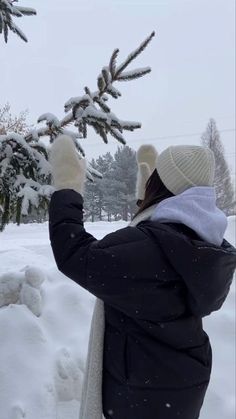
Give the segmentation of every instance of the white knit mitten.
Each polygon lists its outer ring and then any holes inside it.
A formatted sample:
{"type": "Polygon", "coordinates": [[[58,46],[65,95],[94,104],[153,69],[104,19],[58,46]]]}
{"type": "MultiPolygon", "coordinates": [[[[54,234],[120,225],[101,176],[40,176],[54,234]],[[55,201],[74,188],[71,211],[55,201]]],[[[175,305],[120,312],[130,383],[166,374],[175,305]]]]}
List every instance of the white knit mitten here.
{"type": "Polygon", "coordinates": [[[50,153],[50,158],[49,158],[52,168],[52,173],[54,185],[56,190],[67,189],[72,189],[81,194],[83,194],[86,177],[86,159],[80,159],[73,141],[72,138],[66,135],[60,135],[54,142],[51,148],[50,153]]]}
{"type": "Polygon", "coordinates": [[[158,154],[154,146],[150,145],[141,145],[136,154],[136,158],[138,165],[138,170],[136,188],[136,199],[139,200],[143,200],[145,195],[146,185],[147,181],[156,167],[156,162],[158,155],[158,154]]]}

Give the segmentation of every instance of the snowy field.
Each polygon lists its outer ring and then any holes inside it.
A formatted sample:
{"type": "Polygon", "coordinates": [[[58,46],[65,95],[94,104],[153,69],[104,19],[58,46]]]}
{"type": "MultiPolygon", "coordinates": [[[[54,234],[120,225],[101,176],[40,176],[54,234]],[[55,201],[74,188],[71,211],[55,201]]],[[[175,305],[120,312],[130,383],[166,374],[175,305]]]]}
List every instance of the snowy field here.
{"type": "MultiPolygon", "coordinates": [[[[9,225],[0,237],[0,360],[0,419],[78,419],[79,403],[91,316],[94,302],[94,298],[59,272],[55,265],[48,237],[48,224],[33,224],[18,226],[9,225]],[[39,275],[36,268],[40,269],[45,275],[39,275]]],[[[213,349],[213,371],[210,385],[200,419],[235,419],[235,383],[234,379],[235,357],[234,329],[235,325],[235,288],[233,284],[227,300],[222,310],[205,319],[205,329],[210,336],[213,349]]],[[[99,239],[108,233],[127,225],[123,222],[112,223],[100,222],[86,224],[87,229],[99,239]]],[[[235,235],[235,218],[230,218],[226,238],[233,244],[235,235]]]]}

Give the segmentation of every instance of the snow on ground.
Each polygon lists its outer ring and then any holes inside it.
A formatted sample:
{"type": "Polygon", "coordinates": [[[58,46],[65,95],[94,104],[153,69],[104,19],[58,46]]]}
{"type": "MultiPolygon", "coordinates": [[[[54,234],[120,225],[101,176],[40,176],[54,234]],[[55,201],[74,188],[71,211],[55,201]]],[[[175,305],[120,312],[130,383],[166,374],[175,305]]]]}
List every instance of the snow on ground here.
{"type": "MultiPolygon", "coordinates": [[[[78,419],[79,405],[91,316],[94,302],[94,297],[60,273],[55,265],[48,237],[48,223],[23,225],[19,227],[10,224],[0,236],[0,335],[1,339],[0,352],[0,419],[78,419]]],[[[235,415],[234,397],[235,391],[234,371],[235,363],[235,345],[234,341],[235,319],[235,286],[233,285],[223,309],[204,320],[205,328],[211,339],[213,350],[213,368],[211,382],[201,415],[201,419],[233,419],[235,415]]],[[[108,233],[126,225],[124,222],[99,222],[97,223],[86,223],[86,227],[98,240],[108,233]]],[[[226,238],[233,244],[236,231],[235,218],[230,217],[226,238]]]]}

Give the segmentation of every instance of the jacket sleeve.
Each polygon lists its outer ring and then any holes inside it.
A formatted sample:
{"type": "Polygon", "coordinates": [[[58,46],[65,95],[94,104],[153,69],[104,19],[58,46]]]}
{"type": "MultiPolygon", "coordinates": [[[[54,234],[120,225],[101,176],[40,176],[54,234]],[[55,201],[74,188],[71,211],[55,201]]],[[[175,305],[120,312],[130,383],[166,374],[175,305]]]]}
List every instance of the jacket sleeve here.
{"type": "Polygon", "coordinates": [[[134,268],[137,262],[137,252],[141,253],[147,244],[147,236],[135,227],[127,227],[119,230],[106,236],[101,240],[97,240],[85,230],[83,223],[83,199],[80,194],[72,190],[62,190],[55,192],[52,196],[49,211],[49,231],[52,248],[57,266],[62,273],[105,302],[125,312],[132,309],[130,301],[135,292],[142,297],[142,289],[138,290],[138,286],[134,281],[134,268]]]}

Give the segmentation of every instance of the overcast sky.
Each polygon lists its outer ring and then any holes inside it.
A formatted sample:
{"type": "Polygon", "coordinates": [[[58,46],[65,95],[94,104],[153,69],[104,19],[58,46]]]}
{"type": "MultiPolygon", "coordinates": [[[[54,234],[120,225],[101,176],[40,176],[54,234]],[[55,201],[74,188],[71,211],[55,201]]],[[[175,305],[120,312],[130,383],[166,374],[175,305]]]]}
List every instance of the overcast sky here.
{"type": "MultiPolygon", "coordinates": [[[[63,0],[20,0],[19,4],[36,8],[38,16],[18,19],[18,24],[27,35],[30,43],[26,44],[11,33],[7,47],[0,38],[0,103],[9,102],[15,114],[24,109],[29,109],[29,121],[34,123],[42,113],[51,112],[61,118],[64,113],[64,103],[72,96],[83,95],[83,86],[88,85],[92,90],[96,90],[96,79],[102,67],[108,64],[111,54],[116,47],[120,47],[120,60],[122,60],[154,30],[157,34],[153,41],[130,68],[151,65],[152,73],[139,80],[118,84],[123,96],[117,100],[111,99],[112,109],[120,118],[142,122],[142,129],[126,134],[127,144],[136,150],[141,143],[152,142],[160,151],[171,144],[191,143],[199,144],[200,133],[204,130],[209,118],[215,117],[229,160],[232,167],[235,156],[234,138],[235,118],[235,68],[234,43],[235,21],[234,0],[63,0]]],[[[101,140],[90,131],[88,139],[82,142],[89,159],[109,151],[114,152],[118,143],[112,137],[108,146],[103,145],[101,140]]]]}

